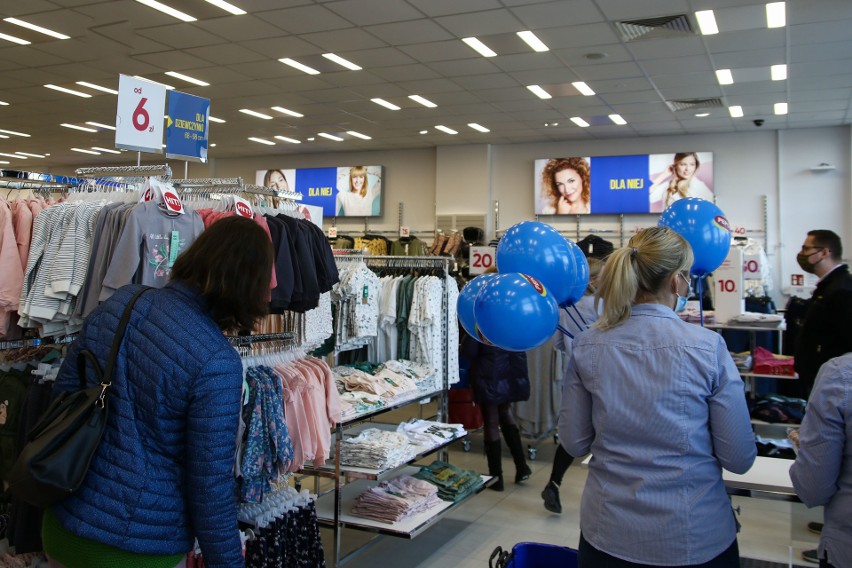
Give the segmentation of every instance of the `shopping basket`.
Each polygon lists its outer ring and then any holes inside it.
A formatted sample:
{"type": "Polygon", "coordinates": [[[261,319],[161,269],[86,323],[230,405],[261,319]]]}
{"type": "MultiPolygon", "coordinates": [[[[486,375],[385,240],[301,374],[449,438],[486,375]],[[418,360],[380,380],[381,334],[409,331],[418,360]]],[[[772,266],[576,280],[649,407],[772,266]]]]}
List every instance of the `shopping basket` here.
{"type": "Polygon", "coordinates": [[[499,546],[495,548],[489,559],[489,568],[574,568],[578,567],[577,551],[567,547],[549,544],[522,542],[514,545],[511,552],[505,551],[499,546]]]}

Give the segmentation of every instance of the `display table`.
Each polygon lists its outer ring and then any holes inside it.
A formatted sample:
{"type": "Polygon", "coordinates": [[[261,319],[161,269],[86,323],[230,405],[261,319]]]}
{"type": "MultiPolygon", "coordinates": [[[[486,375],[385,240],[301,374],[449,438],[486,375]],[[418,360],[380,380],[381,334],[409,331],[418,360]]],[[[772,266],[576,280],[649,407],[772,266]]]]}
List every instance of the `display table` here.
{"type": "Polygon", "coordinates": [[[794,460],[758,456],[752,468],[744,474],[740,475],[723,470],[723,478],[729,494],[799,501],[792,484],[789,471],[794,460]]]}

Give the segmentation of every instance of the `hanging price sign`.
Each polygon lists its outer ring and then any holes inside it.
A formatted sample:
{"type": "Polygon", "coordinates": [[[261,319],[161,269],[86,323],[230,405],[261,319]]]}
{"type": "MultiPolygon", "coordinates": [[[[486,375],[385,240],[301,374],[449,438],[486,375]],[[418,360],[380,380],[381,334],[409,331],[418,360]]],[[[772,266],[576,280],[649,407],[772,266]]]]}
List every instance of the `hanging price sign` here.
{"type": "Polygon", "coordinates": [[[164,86],[120,74],[118,102],[117,106],[115,147],[124,149],[157,153],[162,153],[162,147],[166,90],[164,86]]]}
{"type": "Polygon", "coordinates": [[[472,275],[482,274],[488,269],[495,265],[495,257],[496,249],[488,246],[471,246],[469,256],[469,273],[472,275]]]}

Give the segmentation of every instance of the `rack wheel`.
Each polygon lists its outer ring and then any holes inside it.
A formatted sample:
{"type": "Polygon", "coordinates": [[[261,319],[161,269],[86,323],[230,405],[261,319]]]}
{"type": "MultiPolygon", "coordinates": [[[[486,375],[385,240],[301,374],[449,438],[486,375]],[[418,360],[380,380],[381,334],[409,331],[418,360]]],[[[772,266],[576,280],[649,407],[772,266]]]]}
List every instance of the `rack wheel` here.
{"type": "Polygon", "coordinates": [[[558,445],[559,443],[559,436],[558,434],[554,434],[553,437],[554,444],[558,445]]]}
{"type": "Polygon", "coordinates": [[[469,452],[471,448],[471,442],[468,440],[463,440],[462,443],[464,452],[469,452]]]}
{"type": "Polygon", "coordinates": [[[302,487],[301,480],[297,479],[296,478],[294,485],[294,487],[297,492],[301,491],[302,487]]]}
{"type": "Polygon", "coordinates": [[[528,452],[529,458],[531,461],[535,461],[537,457],[537,448],[530,446],[528,446],[528,452]]]}

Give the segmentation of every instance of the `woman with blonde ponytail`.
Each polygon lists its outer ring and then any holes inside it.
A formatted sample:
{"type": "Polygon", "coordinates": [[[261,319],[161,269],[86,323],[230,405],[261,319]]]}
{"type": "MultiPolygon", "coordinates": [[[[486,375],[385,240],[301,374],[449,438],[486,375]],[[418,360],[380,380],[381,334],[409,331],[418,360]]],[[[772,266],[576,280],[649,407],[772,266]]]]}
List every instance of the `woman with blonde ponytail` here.
{"type": "Polygon", "coordinates": [[[722,480],[722,468],[741,475],[755,462],[756,450],[741,379],[720,335],[680,319],[674,311],[682,308],[689,293],[689,269],[693,261],[691,248],[682,236],[667,228],[656,227],[642,230],[609,256],[600,276],[596,300],[603,304],[601,316],[591,328],[576,337],[565,381],[559,425],[560,442],[575,458],[593,453],[581,505],[579,567],[696,566],[707,568],[739,566],[735,518],[722,480]]]}

